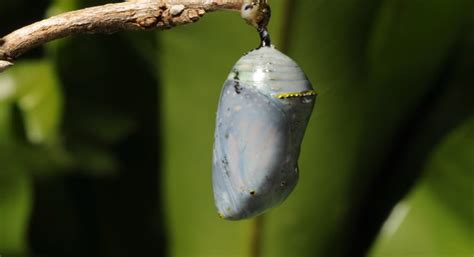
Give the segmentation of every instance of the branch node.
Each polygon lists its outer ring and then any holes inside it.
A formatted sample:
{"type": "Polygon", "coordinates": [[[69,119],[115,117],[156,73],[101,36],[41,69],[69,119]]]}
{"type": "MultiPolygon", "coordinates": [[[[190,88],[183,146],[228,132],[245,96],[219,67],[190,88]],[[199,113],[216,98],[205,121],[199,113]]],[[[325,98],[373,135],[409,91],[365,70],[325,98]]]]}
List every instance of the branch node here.
{"type": "Polygon", "coordinates": [[[181,4],[179,5],[172,5],[170,8],[170,14],[175,17],[179,15],[184,11],[185,7],[185,6],[181,4]]]}
{"type": "Polygon", "coordinates": [[[202,9],[189,9],[187,13],[187,17],[193,22],[195,22],[199,20],[205,13],[206,12],[202,9]]]}
{"type": "Polygon", "coordinates": [[[158,23],[158,18],[153,16],[151,16],[147,17],[141,18],[137,20],[137,24],[141,27],[145,29],[154,28],[158,23]]]}

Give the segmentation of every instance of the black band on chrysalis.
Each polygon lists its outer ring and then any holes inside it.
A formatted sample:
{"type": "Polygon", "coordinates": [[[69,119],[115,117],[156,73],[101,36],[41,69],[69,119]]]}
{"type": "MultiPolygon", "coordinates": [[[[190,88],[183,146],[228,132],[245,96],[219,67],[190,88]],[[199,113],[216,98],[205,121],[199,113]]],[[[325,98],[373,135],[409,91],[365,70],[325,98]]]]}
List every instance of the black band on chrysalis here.
{"type": "Polygon", "coordinates": [[[257,30],[259,34],[261,40],[261,44],[260,47],[270,47],[271,45],[271,41],[269,33],[267,27],[270,21],[271,15],[271,9],[269,5],[265,4],[261,10],[261,11],[263,18],[258,24],[258,26],[257,30]]]}
{"type": "Polygon", "coordinates": [[[258,30],[259,36],[260,34],[261,43],[260,47],[267,47],[271,46],[271,41],[270,36],[267,29],[265,28],[259,28],[258,30]]]}

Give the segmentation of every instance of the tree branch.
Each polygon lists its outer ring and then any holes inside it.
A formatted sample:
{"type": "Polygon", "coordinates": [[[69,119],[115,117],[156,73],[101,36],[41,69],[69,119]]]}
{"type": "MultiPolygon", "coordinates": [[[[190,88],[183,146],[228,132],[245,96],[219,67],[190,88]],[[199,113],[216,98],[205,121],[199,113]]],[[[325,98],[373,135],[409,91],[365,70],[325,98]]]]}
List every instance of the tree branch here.
{"type": "Polygon", "coordinates": [[[110,33],[127,30],[138,30],[158,28],[159,29],[169,29],[176,26],[195,22],[207,12],[226,9],[229,10],[240,10],[244,0],[150,0],[146,1],[127,2],[103,5],[69,12],[48,18],[19,29],[7,35],[0,39],[0,72],[13,65],[12,61],[24,53],[33,48],[53,40],[69,36],[81,34],[110,33]]]}

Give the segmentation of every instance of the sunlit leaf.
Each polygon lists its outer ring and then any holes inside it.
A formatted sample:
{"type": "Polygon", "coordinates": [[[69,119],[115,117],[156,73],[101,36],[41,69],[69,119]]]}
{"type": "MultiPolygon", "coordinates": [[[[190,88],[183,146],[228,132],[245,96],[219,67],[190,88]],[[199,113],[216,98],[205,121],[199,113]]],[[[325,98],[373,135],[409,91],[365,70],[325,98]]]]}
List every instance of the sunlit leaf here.
{"type": "Polygon", "coordinates": [[[46,61],[23,61],[16,67],[7,71],[0,76],[0,89],[3,93],[3,98],[0,99],[1,120],[0,125],[0,162],[2,166],[0,176],[20,171],[30,173],[38,173],[53,174],[60,167],[66,165],[70,160],[66,153],[62,148],[59,139],[59,128],[62,116],[62,97],[59,89],[55,72],[50,62],[46,61]],[[19,106],[16,113],[14,106],[19,106]]]}
{"type": "Polygon", "coordinates": [[[395,257],[416,256],[429,256],[452,257],[471,256],[474,252],[474,207],[473,203],[474,191],[473,187],[474,183],[474,131],[474,119],[471,120],[450,134],[433,154],[424,176],[420,184],[410,195],[406,200],[398,204],[385,224],[376,244],[370,256],[379,257],[391,256],[395,257]]]}
{"type": "Polygon", "coordinates": [[[36,144],[56,140],[58,136],[58,131],[62,115],[62,97],[57,80],[55,71],[51,63],[44,61],[31,61],[29,62],[20,62],[18,66],[5,72],[5,77],[2,76],[1,80],[7,80],[8,83],[4,83],[2,87],[7,87],[14,88],[14,93],[10,97],[15,97],[24,118],[26,133],[29,141],[36,144]]]}

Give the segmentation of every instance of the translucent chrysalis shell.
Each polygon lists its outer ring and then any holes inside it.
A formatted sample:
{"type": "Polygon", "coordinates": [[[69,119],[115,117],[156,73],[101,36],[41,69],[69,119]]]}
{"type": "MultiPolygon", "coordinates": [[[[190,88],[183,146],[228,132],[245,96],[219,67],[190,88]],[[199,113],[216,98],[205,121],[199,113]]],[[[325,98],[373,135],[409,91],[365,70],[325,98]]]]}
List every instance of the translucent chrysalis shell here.
{"type": "Polygon", "coordinates": [[[294,188],[298,179],[298,159],[303,136],[315,102],[316,94],[313,90],[311,84],[301,69],[293,60],[272,47],[262,47],[246,54],[236,63],[224,84],[217,112],[213,158],[213,184],[215,203],[219,214],[222,218],[233,220],[249,218],[260,214],[284,201],[294,188]]]}

